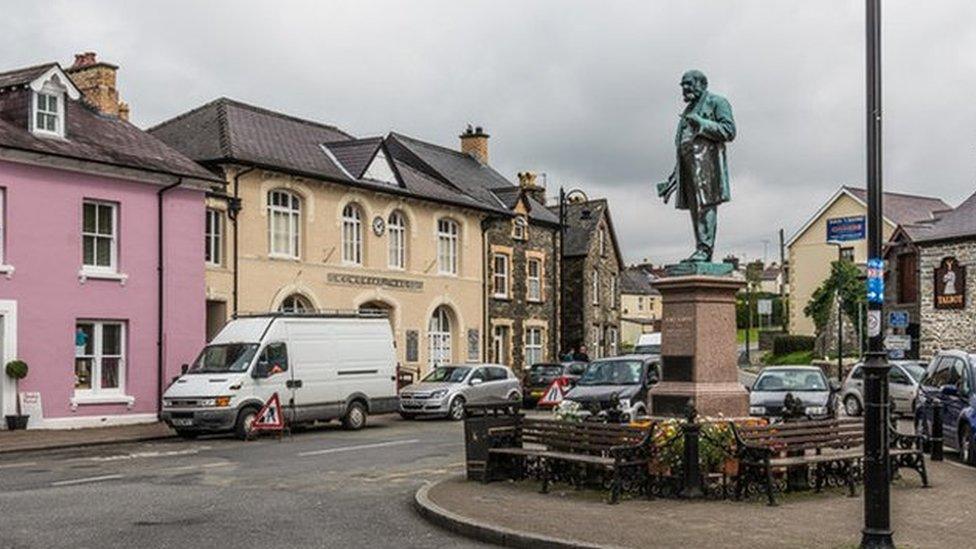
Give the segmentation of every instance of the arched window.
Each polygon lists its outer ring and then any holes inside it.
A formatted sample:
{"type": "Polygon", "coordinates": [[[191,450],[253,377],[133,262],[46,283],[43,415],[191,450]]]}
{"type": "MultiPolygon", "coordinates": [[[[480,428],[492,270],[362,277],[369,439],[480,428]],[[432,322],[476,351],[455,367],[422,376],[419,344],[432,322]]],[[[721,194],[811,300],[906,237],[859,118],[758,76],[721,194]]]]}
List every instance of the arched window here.
{"type": "Polygon", "coordinates": [[[278,311],[284,313],[305,313],[313,311],[313,307],[309,300],[304,296],[300,294],[291,294],[284,299],[278,307],[278,311]]]}
{"type": "Polygon", "coordinates": [[[396,269],[405,269],[406,257],[406,222],[404,214],[398,210],[391,213],[388,219],[387,227],[389,240],[389,246],[388,267],[396,269]]]}
{"type": "Polygon", "coordinates": [[[528,223],[525,216],[520,215],[514,219],[513,224],[513,238],[517,240],[526,240],[528,236],[528,223]]]}
{"type": "Polygon", "coordinates": [[[275,256],[293,258],[299,258],[300,228],[300,200],[298,196],[288,191],[282,190],[271,190],[268,195],[269,243],[270,255],[275,256]]]}
{"type": "Polygon", "coordinates": [[[447,218],[438,220],[438,270],[440,274],[447,274],[456,275],[458,272],[458,246],[459,228],[457,222],[447,218]]]}
{"type": "Polygon", "coordinates": [[[428,328],[429,346],[429,359],[428,363],[432,367],[450,363],[452,359],[452,345],[450,312],[447,307],[442,305],[435,309],[430,319],[428,328]]]}
{"type": "Polygon", "coordinates": [[[344,207],[342,214],[342,262],[350,264],[361,265],[363,256],[362,214],[358,205],[350,203],[344,207]]]}

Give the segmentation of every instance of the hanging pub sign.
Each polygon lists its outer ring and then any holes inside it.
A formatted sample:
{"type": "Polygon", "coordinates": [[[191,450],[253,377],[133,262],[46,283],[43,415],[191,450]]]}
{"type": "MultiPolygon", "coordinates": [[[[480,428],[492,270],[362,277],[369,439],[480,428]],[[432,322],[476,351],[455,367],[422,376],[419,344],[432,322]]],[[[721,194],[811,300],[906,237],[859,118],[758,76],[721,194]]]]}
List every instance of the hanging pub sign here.
{"type": "Polygon", "coordinates": [[[934,308],[939,309],[964,309],[966,304],[966,267],[962,265],[953,257],[944,257],[934,272],[934,308]]]}

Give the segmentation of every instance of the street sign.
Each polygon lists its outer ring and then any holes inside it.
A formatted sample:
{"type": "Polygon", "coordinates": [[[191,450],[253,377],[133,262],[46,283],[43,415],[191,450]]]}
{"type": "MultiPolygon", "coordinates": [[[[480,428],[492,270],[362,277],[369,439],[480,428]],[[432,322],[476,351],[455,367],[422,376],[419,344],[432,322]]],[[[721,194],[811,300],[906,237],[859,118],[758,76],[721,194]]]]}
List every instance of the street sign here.
{"type": "Polygon", "coordinates": [[[284,427],[284,419],[278,393],[276,392],[268,400],[258,413],[251,427],[252,431],[270,430],[271,431],[281,431],[284,427]]]}
{"type": "Polygon", "coordinates": [[[898,335],[893,334],[886,336],[884,340],[885,348],[889,350],[893,350],[906,351],[911,349],[912,339],[910,335],[898,335]]]}
{"type": "Polygon", "coordinates": [[[906,311],[890,311],[888,319],[888,325],[893,328],[907,328],[909,324],[909,313],[906,311]]]}
{"type": "Polygon", "coordinates": [[[866,217],[862,215],[860,216],[852,216],[828,219],[827,222],[827,241],[851,241],[864,239],[866,234],[866,217]]]}
{"type": "Polygon", "coordinates": [[[763,315],[772,315],[773,303],[771,299],[759,299],[757,303],[758,314],[763,315]]]}
{"type": "Polygon", "coordinates": [[[906,354],[904,350],[888,350],[888,358],[894,360],[899,360],[904,359],[906,354]]]}
{"type": "Polygon", "coordinates": [[[560,404],[564,399],[563,387],[559,379],[555,379],[550,385],[542,399],[538,402],[537,406],[554,406],[560,404]]]}

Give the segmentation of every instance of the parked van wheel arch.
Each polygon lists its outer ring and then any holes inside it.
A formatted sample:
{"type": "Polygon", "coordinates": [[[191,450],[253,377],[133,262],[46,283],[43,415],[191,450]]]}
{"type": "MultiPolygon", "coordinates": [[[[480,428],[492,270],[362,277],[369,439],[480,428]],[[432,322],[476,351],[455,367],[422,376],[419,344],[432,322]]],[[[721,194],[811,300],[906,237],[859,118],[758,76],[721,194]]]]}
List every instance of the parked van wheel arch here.
{"type": "Polygon", "coordinates": [[[346,412],[341,421],[344,428],[348,430],[359,430],[366,426],[368,412],[366,402],[360,399],[355,399],[348,406],[346,412]]]}
{"type": "Polygon", "coordinates": [[[252,404],[243,406],[238,413],[234,429],[236,437],[242,440],[246,440],[252,435],[252,425],[256,418],[257,414],[260,410],[258,406],[252,404]]]}

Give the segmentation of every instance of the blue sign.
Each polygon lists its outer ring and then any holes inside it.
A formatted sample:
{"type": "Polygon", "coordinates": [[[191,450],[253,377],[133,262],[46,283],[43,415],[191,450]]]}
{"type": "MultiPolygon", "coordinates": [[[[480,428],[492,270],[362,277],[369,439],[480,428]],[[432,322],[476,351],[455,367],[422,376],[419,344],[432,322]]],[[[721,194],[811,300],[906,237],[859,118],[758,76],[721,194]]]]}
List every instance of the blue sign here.
{"type": "Polygon", "coordinates": [[[883,303],[885,290],[884,275],[884,260],[877,258],[868,259],[867,266],[867,299],[868,303],[883,303]]]}
{"type": "Polygon", "coordinates": [[[893,311],[889,313],[888,322],[889,326],[893,328],[907,328],[909,324],[909,315],[907,311],[893,311]]]}
{"type": "Polygon", "coordinates": [[[850,241],[861,240],[866,237],[866,217],[863,215],[859,216],[851,216],[839,218],[832,218],[827,220],[827,241],[850,241]]]}

